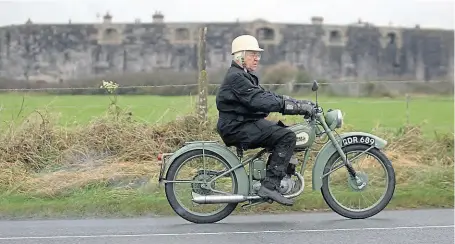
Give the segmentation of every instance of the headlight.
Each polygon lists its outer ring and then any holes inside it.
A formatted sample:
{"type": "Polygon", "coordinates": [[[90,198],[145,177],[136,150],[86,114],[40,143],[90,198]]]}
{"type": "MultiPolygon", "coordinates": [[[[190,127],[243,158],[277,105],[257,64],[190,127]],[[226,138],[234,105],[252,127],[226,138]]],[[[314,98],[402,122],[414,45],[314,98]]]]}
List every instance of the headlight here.
{"type": "Polygon", "coordinates": [[[343,124],[343,116],[341,112],[341,110],[336,110],[337,112],[337,116],[336,121],[337,119],[337,124],[336,128],[341,128],[343,124]]]}
{"type": "Polygon", "coordinates": [[[328,126],[331,130],[338,128],[342,128],[341,127],[343,124],[343,116],[341,112],[341,110],[337,109],[335,110],[329,109],[327,113],[325,115],[325,119],[328,126]]]}

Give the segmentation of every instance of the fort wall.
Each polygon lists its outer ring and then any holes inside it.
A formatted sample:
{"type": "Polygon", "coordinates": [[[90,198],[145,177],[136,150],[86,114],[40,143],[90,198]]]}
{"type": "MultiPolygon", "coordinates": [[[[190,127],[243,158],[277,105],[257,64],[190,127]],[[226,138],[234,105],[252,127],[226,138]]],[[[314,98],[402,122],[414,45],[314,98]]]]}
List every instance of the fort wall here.
{"type": "Polygon", "coordinates": [[[320,78],[329,79],[342,79],[348,77],[370,80],[404,79],[411,80],[453,79],[454,59],[454,30],[440,30],[416,28],[379,27],[366,23],[357,23],[345,26],[324,24],[323,17],[312,17],[312,24],[279,24],[261,20],[249,22],[217,23],[166,23],[162,14],[156,12],[151,23],[115,23],[111,15],[106,15],[101,23],[87,24],[34,24],[30,21],[24,25],[0,27],[0,77],[18,80],[43,80],[47,82],[60,82],[114,73],[151,72],[160,69],[179,71],[197,70],[197,54],[198,32],[200,27],[207,26],[207,66],[209,70],[226,67],[231,62],[230,45],[234,37],[243,34],[251,34],[257,37],[265,51],[260,64],[268,66],[285,61],[320,78]]]}

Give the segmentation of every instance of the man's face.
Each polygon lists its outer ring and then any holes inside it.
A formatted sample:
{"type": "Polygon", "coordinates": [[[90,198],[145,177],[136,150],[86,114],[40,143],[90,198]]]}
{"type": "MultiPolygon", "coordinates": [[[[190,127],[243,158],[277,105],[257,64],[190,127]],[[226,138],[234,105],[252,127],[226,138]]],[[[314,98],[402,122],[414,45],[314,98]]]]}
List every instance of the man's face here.
{"type": "Polygon", "coordinates": [[[252,51],[246,51],[244,60],[246,68],[250,71],[254,71],[257,69],[261,55],[261,53],[260,52],[252,51]]]}

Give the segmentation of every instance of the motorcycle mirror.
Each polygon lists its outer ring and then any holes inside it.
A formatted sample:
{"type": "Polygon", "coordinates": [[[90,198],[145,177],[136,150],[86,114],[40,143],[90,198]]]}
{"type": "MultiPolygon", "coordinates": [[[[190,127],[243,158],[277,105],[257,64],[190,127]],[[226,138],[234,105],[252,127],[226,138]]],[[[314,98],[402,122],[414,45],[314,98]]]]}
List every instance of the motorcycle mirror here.
{"type": "Polygon", "coordinates": [[[318,82],[315,80],[314,79],[312,87],[312,91],[317,91],[318,89],[318,82]]]}

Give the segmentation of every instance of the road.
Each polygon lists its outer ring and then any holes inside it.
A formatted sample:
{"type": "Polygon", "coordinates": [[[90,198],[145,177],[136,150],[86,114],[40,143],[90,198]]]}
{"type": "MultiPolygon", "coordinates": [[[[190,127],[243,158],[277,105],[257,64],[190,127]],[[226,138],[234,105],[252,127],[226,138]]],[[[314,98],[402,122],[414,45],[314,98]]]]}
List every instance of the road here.
{"type": "Polygon", "coordinates": [[[125,219],[48,220],[0,221],[0,244],[37,244],[41,243],[60,244],[73,244],[77,243],[96,244],[107,243],[124,244],[167,243],[190,244],[214,243],[219,244],[231,244],[236,242],[252,244],[285,243],[305,243],[320,244],[324,243],[349,244],[381,243],[392,244],[454,244],[454,211],[450,209],[385,211],[369,219],[363,220],[349,220],[330,212],[326,213],[313,213],[248,216],[230,216],[217,224],[199,225],[193,224],[176,217],[125,219]]]}

